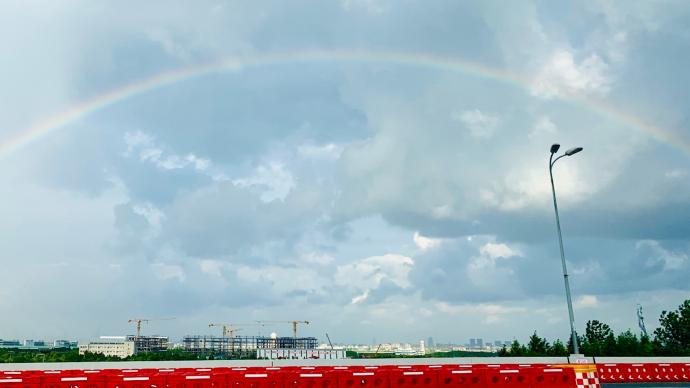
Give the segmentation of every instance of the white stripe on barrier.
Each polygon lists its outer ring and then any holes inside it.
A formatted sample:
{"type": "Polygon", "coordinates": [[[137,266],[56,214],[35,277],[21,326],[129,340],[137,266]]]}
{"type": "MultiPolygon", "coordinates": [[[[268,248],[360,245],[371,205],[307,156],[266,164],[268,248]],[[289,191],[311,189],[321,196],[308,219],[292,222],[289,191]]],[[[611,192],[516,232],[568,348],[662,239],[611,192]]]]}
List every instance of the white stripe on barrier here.
{"type": "Polygon", "coordinates": [[[264,369],[268,370],[279,370],[282,368],[278,367],[268,367],[264,369]]]}
{"type": "Polygon", "coordinates": [[[145,376],[143,377],[123,377],[123,381],[148,381],[149,379],[149,377],[145,377],[145,376]]]}
{"type": "Polygon", "coordinates": [[[259,378],[268,377],[268,375],[266,374],[245,374],[245,377],[250,378],[259,378]]]}
{"type": "Polygon", "coordinates": [[[643,364],[632,364],[632,366],[643,366],[643,364]]]}
{"type": "Polygon", "coordinates": [[[96,373],[100,373],[102,371],[100,370],[85,370],[84,373],[92,374],[96,373]]]}
{"type": "Polygon", "coordinates": [[[322,377],[323,375],[319,373],[314,373],[310,374],[300,374],[300,377],[322,377]]]}
{"type": "Polygon", "coordinates": [[[44,374],[59,374],[62,372],[60,371],[44,371],[44,374]]]}
{"type": "Polygon", "coordinates": [[[429,368],[440,368],[443,366],[439,365],[430,365],[429,368]]]}
{"type": "Polygon", "coordinates": [[[4,373],[4,374],[17,375],[21,374],[21,372],[19,371],[7,371],[5,372],[4,373]]]}
{"type": "Polygon", "coordinates": [[[466,367],[470,368],[473,366],[469,364],[461,364],[457,366],[460,367],[466,367]]]}
{"type": "Polygon", "coordinates": [[[123,373],[132,373],[139,372],[139,370],[137,369],[132,369],[130,370],[122,370],[123,373]]]}
{"type": "Polygon", "coordinates": [[[532,365],[530,364],[520,364],[517,366],[524,367],[529,367],[532,365]]]}
{"type": "Polygon", "coordinates": [[[304,366],[306,367],[301,367],[301,369],[306,370],[313,370],[316,368],[314,367],[308,367],[304,366]]]}
{"type": "Polygon", "coordinates": [[[378,369],[378,366],[367,366],[363,369],[378,369]]]}
{"type": "Polygon", "coordinates": [[[188,380],[197,380],[206,379],[210,379],[211,376],[207,375],[193,375],[191,376],[186,376],[185,378],[188,380]]]}
{"type": "Polygon", "coordinates": [[[400,366],[397,367],[401,369],[411,368],[411,366],[402,365],[400,366]]]}
{"type": "Polygon", "coordinates": [[[403,375],[422,375],[425,373],[420,371],[416,371],[414,372],[403,372],[403,375]]]}
{"type": "Polygon", "coordinates": [[[60,379],[62,380],[60,381],[87,381],[87,377],[64,377],[60,379]]]}
{"type": "Polygon", "coordinates": [[[0,379],[0,383],[20,383],[24,380],[22,379],[0,379]]]}
{"type": "Polygon", "coordinates": [[[232,368],[231,370],[238,371],[242,371],[247,369],[245,368],[232,368]]]}
{"type": "Polygon", "coordinates": [[[356,376],[372,376],[375,374],[372,372],[355,372],[351,375],[356,376]]]}
{"type": "Polygon", "coordinates": [[[345,370],[350,368],[346,366],[337,366],[333,368],[339,370],[345,370]]]}
{"type": "Polygon", "coordinates": [[[519,373],[519,371],[517,370],[500,370],[499,373],[519,373]]]}
{"type": "Polygon", "coordinates": [[[176,370],[174,369],[160,369],[157,371],[162,372],[173,372],[176,370]]]}
{"type": "Polygon", "coordinates": [[[564,370],[562,369],[545,369],[542,371],[547,372],[561,372],[564,370]]]}
{"type": "Polygon", "coordinates": [[[500,367],[500,365],[496,364],[488,364],[487,367],[500,367]]]}
{"type": "Polygon", "coordinates": [[[455,374],[463,374],[472,373],[472,371],[470,370],[455,370],[450,373],[455,374]]]}
{"type": "Polygon", "coordinates": [[[201,369],[196,369],[196,371],[201,372],[205,372],[213,370],[210,368],[203,368],[201,369]]]}

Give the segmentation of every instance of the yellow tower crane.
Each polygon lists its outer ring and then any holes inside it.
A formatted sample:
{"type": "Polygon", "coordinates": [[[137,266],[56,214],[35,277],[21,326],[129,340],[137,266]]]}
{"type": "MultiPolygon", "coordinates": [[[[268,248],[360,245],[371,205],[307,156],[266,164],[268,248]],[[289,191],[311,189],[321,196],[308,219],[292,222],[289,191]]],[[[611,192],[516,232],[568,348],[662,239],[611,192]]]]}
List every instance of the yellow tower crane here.
{"type": "Polygon", "coordinates": [[[288,323],[292,325],[292,330],[293,338],[297,339],[297,328],[298,324],[305,324],[307,325],[311,323],[308,321],[303,321],[293,320],[291,321],[255,321],[258,323],[264,325],[262,324],[283,323],[288,323]]]}
{"type": "Polygon", "coordinates": [[[143,323],[147,323],[151,321],[172,320],[176,319],[174,317],[172,318],[168,318],[148,319],[137,318],[135,319],[130,319],[129,318],[128,323],[135,323],[136,325],[136,338],[139,338],[141,335],[141,324],[143,323]]]}

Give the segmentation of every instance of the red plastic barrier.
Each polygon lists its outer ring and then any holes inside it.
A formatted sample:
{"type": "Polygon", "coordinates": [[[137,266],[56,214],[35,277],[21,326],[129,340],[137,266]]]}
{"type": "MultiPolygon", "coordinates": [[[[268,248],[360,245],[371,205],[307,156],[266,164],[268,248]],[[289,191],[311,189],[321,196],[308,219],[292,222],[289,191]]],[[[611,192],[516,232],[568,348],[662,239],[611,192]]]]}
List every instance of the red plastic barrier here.
{"type": "Polygon", "coordinates": [[[489,368],[486,370],[487,382],[487,387],[492,388],[499,388],[503,387],[508,388],[529,388],[529,369],[520,369],[516,368],[512,369],[494,368],[489,368]]]}
{"type": "Polygon", "coordinates": [[[408,388],[412,387],[429,388],[437,388],[438,384],[437,376],[438,372],[434,370],[424,370],[418,367],[416,368],[413,367],[409,368],[400,368],[396,370],[390,370],[389,372],[390,388],[408,388]]]}
{"type": "Polygon", "coordinates": [[[87,374],[82,371],[63,371],[60,373],[47,374],[40,378],[41,382],[41,388],[103,388],[105,384],[105,376],[98,374],[87,374]]]}
{"type": "Polygon", "coordinates": [[[530,379],[532,388],[573,388],[575,385],[575,374],[572,368],[560,368],[538,367],[530,369],[530,379]]]}
{"type": "MultiPolygon", "coordinates": [[[[229,387],[234,388],[284,388],[283,375],[280,370],[267,370],[267,368],[263,368],[263,371],[259,370],[233,370],[234,373],[231,373],[227,375],[229,387]]],[[[235,369],[243,369],[241,368],[232,368],[235,369]]]]}
{"type": "Polygon", "coordinates": [[[137,374],[131,373],[129,374],[122,374],[107,376],[105,380],[105,388],[158,388],[165,387],[165,378],[161,376],[155,375],[137,374]]]}
{"type": "Polygon", "coordinates": [[[373,369],[364,369],[357,371],[347,371],[339,372],[337,380],[338,388],[388,388],[388,372],[381,370],[373,369]]]}
{"type": "Polygon", "coordinates": [[[337,372],[313,370],[303,370],[299,371],[286,373],[284,380],[285,388],[337,388],[337,372]]]}
{"type": "Polygon", "coordinates": [[[40,388],[40,378],[32,376],[23,376],[15,374],[6,374],[0,377],[0,388],[40,388]]]}
{"type": "Polygon", "coordinates": [[[484,369],[474,368],[467,368],[455,367],[453,368],[444,368],[438,372],[438,384],[440,388],[481,388],[486,387],[486,378],[484,369]]]}

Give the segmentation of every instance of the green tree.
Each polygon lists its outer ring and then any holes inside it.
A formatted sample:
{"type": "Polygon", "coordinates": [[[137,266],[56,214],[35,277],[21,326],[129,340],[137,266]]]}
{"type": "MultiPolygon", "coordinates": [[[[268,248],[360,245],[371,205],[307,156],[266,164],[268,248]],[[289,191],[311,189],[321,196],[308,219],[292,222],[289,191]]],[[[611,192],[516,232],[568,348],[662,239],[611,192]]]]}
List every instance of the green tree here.
{"type": "Polygon", "coordinates": [[[591,320],[586,323],[585,340],[582,346],[582,353],[593,356],[598,356],[609,355],[613,349],[612,348],[615,343],[614,333],[608,325],[597,320],[591,320]]]}
{"type": "Polygon", "coordinates": [[[514,340],[511,345],[510,350],[510,356],[514,357],[521,356],[526,356],[528,352],[527,348],[523,345],[522,345],[516,340],[514,340]]]}
{"type": "Polygon", "coordinates": [[[557,339],[550,348],[548,354],[549,356],[553,356],[558,357],[568,356],[568,351],[566,347],[561,340],[557,339]]]}
{"type": "Polygon", "coordinates": [[[676,311],[663,311],[659,319],[660,327],[654,331],[655,340],[660,346],[660,351],[668,355],[690,355],[690,299],[683,302],[676,311]]]}
{"type": "Polygon", "coordinates": [[[640,352],[640,342],[635,334],[628,330],[618,335],[616,339],[616,347],[614,355],[619,356],[638,356],[640,352]]]}
{"type": "Polygon", "coordinates": [[[548,341],[544,338],[539,337],[536,331],[534,331],[533,335],[529,337],[529,342],[527,348],[528,355],[533,356],[545,356],[549,352],[550,346],[548,341]]]}

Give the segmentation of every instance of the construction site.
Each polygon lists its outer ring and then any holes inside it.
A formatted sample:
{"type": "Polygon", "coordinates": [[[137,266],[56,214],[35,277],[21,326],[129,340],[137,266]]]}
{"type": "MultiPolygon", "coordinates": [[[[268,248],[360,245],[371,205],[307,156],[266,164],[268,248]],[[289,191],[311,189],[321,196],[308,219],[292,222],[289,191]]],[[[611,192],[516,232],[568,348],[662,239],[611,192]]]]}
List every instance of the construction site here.
{"type": "MultiPolygon", "coordinates": [[[[221,335],[188,335],[182,338],[181,349],[189,353],[210,358],[220,357],[225,358],[294,359],[309,358],[345,358],[345,352],[341,350],[316,349],[319,341],[314,337],[299,337],[297,333],[298,325],[308,325],[309,321],[293,321],[257,321],[250,323],[210,323],[208,327],[217,327],[221,329],[221,335]],[[288,323],[292,330],[292,337],[279,336],[275,333],[265,336],[260,334],[262,327],[288,323]],[[259,334],[239,336],[235,333],[252,326],[259,330],[259,334]]],[[[130,319],[128,322],[136,325],[136,335],[131,335],[120,337],[102,337],[101,340],[80,345],[80,352],[100,353],[120,357],[127,357],[138,353],[159,352],[168,350],[170,346],[168,337],[158,336],[145,336],[141,334],[142,324],[147,324],[152,321],[169,320],[176,318],[160,318],[158,319],[130,319]]]]}

